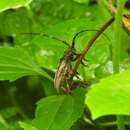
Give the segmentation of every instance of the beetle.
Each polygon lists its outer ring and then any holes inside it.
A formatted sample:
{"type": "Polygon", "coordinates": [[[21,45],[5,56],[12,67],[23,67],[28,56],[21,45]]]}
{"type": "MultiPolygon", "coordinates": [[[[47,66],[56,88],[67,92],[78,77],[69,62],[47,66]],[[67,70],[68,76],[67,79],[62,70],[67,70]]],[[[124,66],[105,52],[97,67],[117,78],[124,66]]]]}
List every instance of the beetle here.
{"type": "MultiPolygon", "coordinates": [[[[57,70],[55,74],[54,81],[54,86],[58,93],[67,92],[65,93],[70,93],[71,90],[69,89],[72,87],[70,87],[72,82],[70,82],[71,78],[70,80],[72,73],[73,75],[73,71],[72,67],[71,62],[76,60],[80,55],[81,54],[77,54],[75,47],[75,41],[78,35],[81,33],[88,31],[98,31],[100,30],[92,29],[84,29],[86,30],[82,30],[76,33],[73,38],[72,41],[71,45],[65,41],[62,40],[54,36],[51,36],[47,34],[43,33],[19,33],[20,35],[23,34],[23,35],[28,34],[35,35],[39,35],[50,38],[57,40],[63,43],[68,46],[68,48],[65,52],[62,58],[61,58],[57,68],[57,70]]],[[[102,34],[108,39],[109,39],[104,33],[102,34]]],[[[84,65],[83,61],[82,64],[84,65]]]]}
{"type": "MultiPolygon", "coordinates": [[[[68,85],[68,81],[70,77],[73,72],[72,70],[71,61],[74,60],[75,54],[76,56],[75,50],[76,52],[75,48],[69,48],[65,53],[63,57],[63,59],[62,57],[58,66],[58,68],[55,74],[54,83],[54,85],[58,93],[59,93],[61,88],[65,91],[64,86],[64,84],[65,80],[67,84],[68,85]]],[[[70,91],[69,88],[69,86],[68,86],[67,86],[68,92],[70,91]]]]}
{"type": "MultiPolygon", "coordinates": [[[[70,93],[71,89],[70,91],[71,86],[70,88],[71,84],[70,84],[71,82],[69,81],[73,79],[70,79],[72,74],[73,74],[73,70],[71,64],[71,62],[76,60],[80,55],[81,54],[77,54],[76,51],[75,47],[73,46],[75,46],[75,42],[76,38],[80,33],[88,31],[99,31],[97,30],[91,30],[85,29],[87,30],[82,30],[75,34],[72,41],[72,45],[68,48],[64,55],[60,60],[57,70],[55,74],[54,83],[54,85],[58,93],[62,92],[63,91],[67,92],[65,93],[70,93]]],[[[84,65],[83,61],[82,64],[84,65]]],[[[108,38],[106,35],[105,36],[108,38]]]]}

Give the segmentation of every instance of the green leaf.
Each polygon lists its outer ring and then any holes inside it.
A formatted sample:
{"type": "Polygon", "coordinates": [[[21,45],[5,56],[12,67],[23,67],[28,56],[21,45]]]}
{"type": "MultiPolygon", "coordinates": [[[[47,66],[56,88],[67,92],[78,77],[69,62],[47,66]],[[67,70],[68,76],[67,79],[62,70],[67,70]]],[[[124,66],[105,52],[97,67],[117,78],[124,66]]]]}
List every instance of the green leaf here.
{"type": "MultiPolygon", "coordinates": [[[[56,68],[60,58],[62,57],[64,52],[67,48],[62,42],[57,41],[53,39],[50,39],[39,36],[35,36],[31,42],[40,48],[38,53],[36,54],[38,58],[37,58],[41,66],[46,67],[49,69],[53,69],[56,68]],[[49,46],[45,46],[47,42],[49,46]]],[[[101,27],[104,22],[105,21],[100,20],[98,21],[93,21],[89,18],[82,18],[80,19],[67,20],[64,22],[62,22],[53,26],[45,31],[45,33],[50,34],[48,35],[54,36],[58,38],[66,41],[71,45],[73,37],[76,33],[82,30],[86,29],[90,30],[93,29],[97,29],[101,27]],[[94,25],[95,23],[96,22],[96,25],[94,25]]],[[[111,41],[109,41],[103,34],[96,42],[92,47],[87,56],[88,61],[95,65],[96,66],[100,64],[103,64],[107,60],[110,55],[109,46],[111,41]]],[[[85,32],[79,35],[76,40],[75,47],[77,51],[77,53],[81,53],[82,50],[85,45],[92,37],[96,32],[94,31],[87,31],[89,32],[85,32]]],[[[109,32],[104,34],[107,34],[108,37],[111,36],[110,30],[108,30],[109,32]]],[[[38,51],[37,49],[36,52],[38,51]]]]}
{"type": "MultiPolygon", "coordinates": [[[[29,19],[29,16],[26,9],[23,8],[16,11],[15,9],[15,11],[9,10],[0,14],[0,25],[1,33],[4,35],[13,35],[23,32],[30,32],[32,31],[32,27],[31,23],[32,25],[31,19],[29,19]]],[[[20,37],[20,41],[22,39],[21,43],[22,41],[22,43],[27,42],[27,41],[30,37],[28,36],[24,37],[26,36],[22,36],[18,35],[20,37]],[[28,38],[28,39],[27,38],[28,37],[28,38]]],[[[15,40],[17,40],[16,38],[18,37],[15,37],[15,40]]],[[[16,44],[18,44],[17,42],[19,41],[16,41],[16,44]]]]}
{"type": "Polygon", "coordinates": [[[24,122],[19,122],[19,125],[25,130],[39,130],[30,124],[28,124],[24,122]]]}
{"type": "Polygon", "coordinates": [[[86,3],[89,1],[87,0],[72,0],[74,1],[81,4],[86,3]]]}
{"type": "Polygon", "coordinates": [[[46,72],[41,70],[33,57],[33,56],[30,55],[28,51],[27,51],[23,48],[18,47],[12,48],[14,47],[0,47],[0,80],[15,80],[21,77],[31,75],[42,75],[50,79],[51,81],[52,79],[46,72]]]}
{"type": "Polygon", "coordinates": [[[36,127],[40,130],[68,130],[78,118],[82,115],[84,106],[84,96],[85,92],[81,89],[76,89],[78,90],[74,91],[72,95],[52,96],[48,97],[43,99],[38,102],[38,106],[36,112],[36,118],[34,119],[34,123],[36,127]]]}
{"type": "Polygon", "coordinates": [[[6,119],[11,118],[11,117],[16,115],[17,110],[16,107],[8,107],[1,109],[0,112],[2,116],[6,119]]]}
{"type": "Polygon", "coordinates": [[[85,102],[86,104],[89,108],[92,114],[92,118],[95,119],[102,116],[109,115],[130,115],[130,70],[128,70],[119,74],[116,74],[106,78],[102,79],[101,82],[96,84],[92,86],[92,88],[86,96],[86,100],[85,102]]]}
{"type": "Polygon", "coordinates": [[[46,78],[42,78],[41,81],[45,95],[48,96],[56,95],[57,93],[57,92],[54,86],[54,83],[49,80],[46,78]]]}
{"type": "Polygon", "coordinates": [[[31,5],[32,5],[32,8],[36,13],[35,15],[37,15],[37,12],[37,11],[41,11],[40,16],[36,16],[38,19],[36,20],[40,21],[40,22],[43,26],[46,25],[44,26],[49,25],[48,26],[51,24],[52,24],[71,18],[69,19],[73,18],[77,18],[85,15],[86,9],[86,4],[78,4],[72,0],[46,0],[42,1],[38,1],[40,2],[34,1],[33,1],[31,5]],[[42,10],[44,7],[44,13],[42,10]],[[48,25],[47,22],[48,23],[50,24],[48,25]],[[42,22],[43,21],[45,22],[42,22]]]}
{"type": "Polygon", "coordinates": [[[32,0],[14,0],[8,1],[10,0],[3,0],[5,1],[0,1],[0,12],[1,12],[8,9],[13,8],[18,8],[24,6],[26,6],[31,3],[32,0]]]}
{"type": "Polygon", "coordinates": [[[4,116],[0,115],[0,130],[10,130],[8,129],[9,127],[6,121],[3,117],[4,116]]]}
{"type": "Polygon", "coordinates": [[[0,123],[0,130],[10,130],[10,129],[5,127],[4,125],[0,123]]]}

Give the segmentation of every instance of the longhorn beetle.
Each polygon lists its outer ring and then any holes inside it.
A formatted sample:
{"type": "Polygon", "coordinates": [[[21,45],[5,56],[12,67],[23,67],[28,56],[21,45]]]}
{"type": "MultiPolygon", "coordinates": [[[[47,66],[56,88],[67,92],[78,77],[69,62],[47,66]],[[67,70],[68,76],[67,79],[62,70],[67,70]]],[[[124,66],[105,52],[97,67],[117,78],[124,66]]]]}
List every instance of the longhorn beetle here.
{"type": "MultiPolygon", "coordinates": [[[[39,35],[50,38],[57,40],[63,43],[68,46],[68,48],[64,55],[60,60],[57,70],[55,74],[54,81],[54,85],[58,93],[62,92],[63,91],[69,93],[71,91],[70,88],[70,83],[69,85],[70,78],[73,73],[73,68],[72,70],[71,62],[77,59],[77,58],[81,55],[76,53],[75,44],[76,37],[81,33],[88,31],[98,31],[100,30],[92,29],[84,29],[86,30],[82,30],[75,34],[72,40],[72,44],[71,45],[65,41],[62,40],[58,38],[53,36],[49,36],[48,34],[40,33],[18,33],[20,34],[24,34],[22,35],[28,34],[35,35],[39,35]],[[65,87],[66,85],[66,89],[65,87]]],[[[103,33],[103,34],[106,38],[107,37],[108,40],[109,38],[103,33]]]]}
{"type": "Polygon", "coordinates": [[[62,57],[58,66],[58,68],[55,74],[54,83],[54,85],[58,93],[62,92],[61,91],[62,88],[64,92],[65,90],[68,94],[71,90],[70,89],[70,85],[71,85],[69,81],[72,74],[73,74],[73,70],[71,64],[71,62],[77,59],[80,54],[78,54],[76,53],[76,49],[74,48],[75,44],[76,37],[81,33],[87,31],[99,31],[97,30],[91,30],[85,29],[87,30],[82,30],[75,34],[72,41],[72,45],[68,48],[63,57],[62,57]],[[66,88],[64,88],[64,87],[66,81],[66,88]]]}

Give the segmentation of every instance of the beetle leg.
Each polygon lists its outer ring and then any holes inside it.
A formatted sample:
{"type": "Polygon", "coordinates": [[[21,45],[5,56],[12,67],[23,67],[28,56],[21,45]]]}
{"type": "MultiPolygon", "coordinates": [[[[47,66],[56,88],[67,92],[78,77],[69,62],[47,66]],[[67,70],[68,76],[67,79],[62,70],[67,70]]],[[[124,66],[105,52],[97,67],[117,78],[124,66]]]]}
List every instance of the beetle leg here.
{"type": "Polygon", "coordinates": [[[81,64],[86,67],[88,67],[88,65],[87,65],[82,61],[81,60],[81,64]]]}
{"type": "MultiPolygon", "coordinates": [[[[77,60],[80,56],[82,54],[79,54],[75,53],[76,57],[75,57],[71,60],[73,61],[77,60]]],[[[88,60],[84,58],[83,60],[81,63],[82,65],[88,67],[88,65],[86,65],[83,61],[85,61],[87,62],[88,60]]]]}

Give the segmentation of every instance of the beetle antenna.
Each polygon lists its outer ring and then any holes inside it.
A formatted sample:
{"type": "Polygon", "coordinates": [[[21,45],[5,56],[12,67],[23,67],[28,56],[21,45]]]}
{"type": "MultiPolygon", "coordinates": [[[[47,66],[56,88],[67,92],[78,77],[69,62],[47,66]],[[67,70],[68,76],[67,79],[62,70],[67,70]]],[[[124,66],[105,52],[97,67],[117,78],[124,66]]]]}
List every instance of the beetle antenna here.
{"type": "MultiPolygon", "coordinates": [[[[84,29],[86,30],[82,30],[76,33],[73,38],[72,42],[72,46],[70,47],[74,48],[75,44],[75,42],[78,35],[79,37],[79,34],[84,32],[91,31],[100,31],[96,29],[84,29]]],[[[110,38],[104,33],[101,33],[107,38],[110,42],[110,38]]]]}
{"type": "Polygon", "coordinates": [[[70,47],[69,43],[68,43],[65,41],[58,38],[54,36],[49,35],[44,33],[39,33],[35,32],[37,33],[33,32],[35,33],[32,32],[30,33],[18,33],[16,34],[25,35],[29,35],[27,34],[34,35],[39,35],[49,38],[59,41],[70,47]]]}

